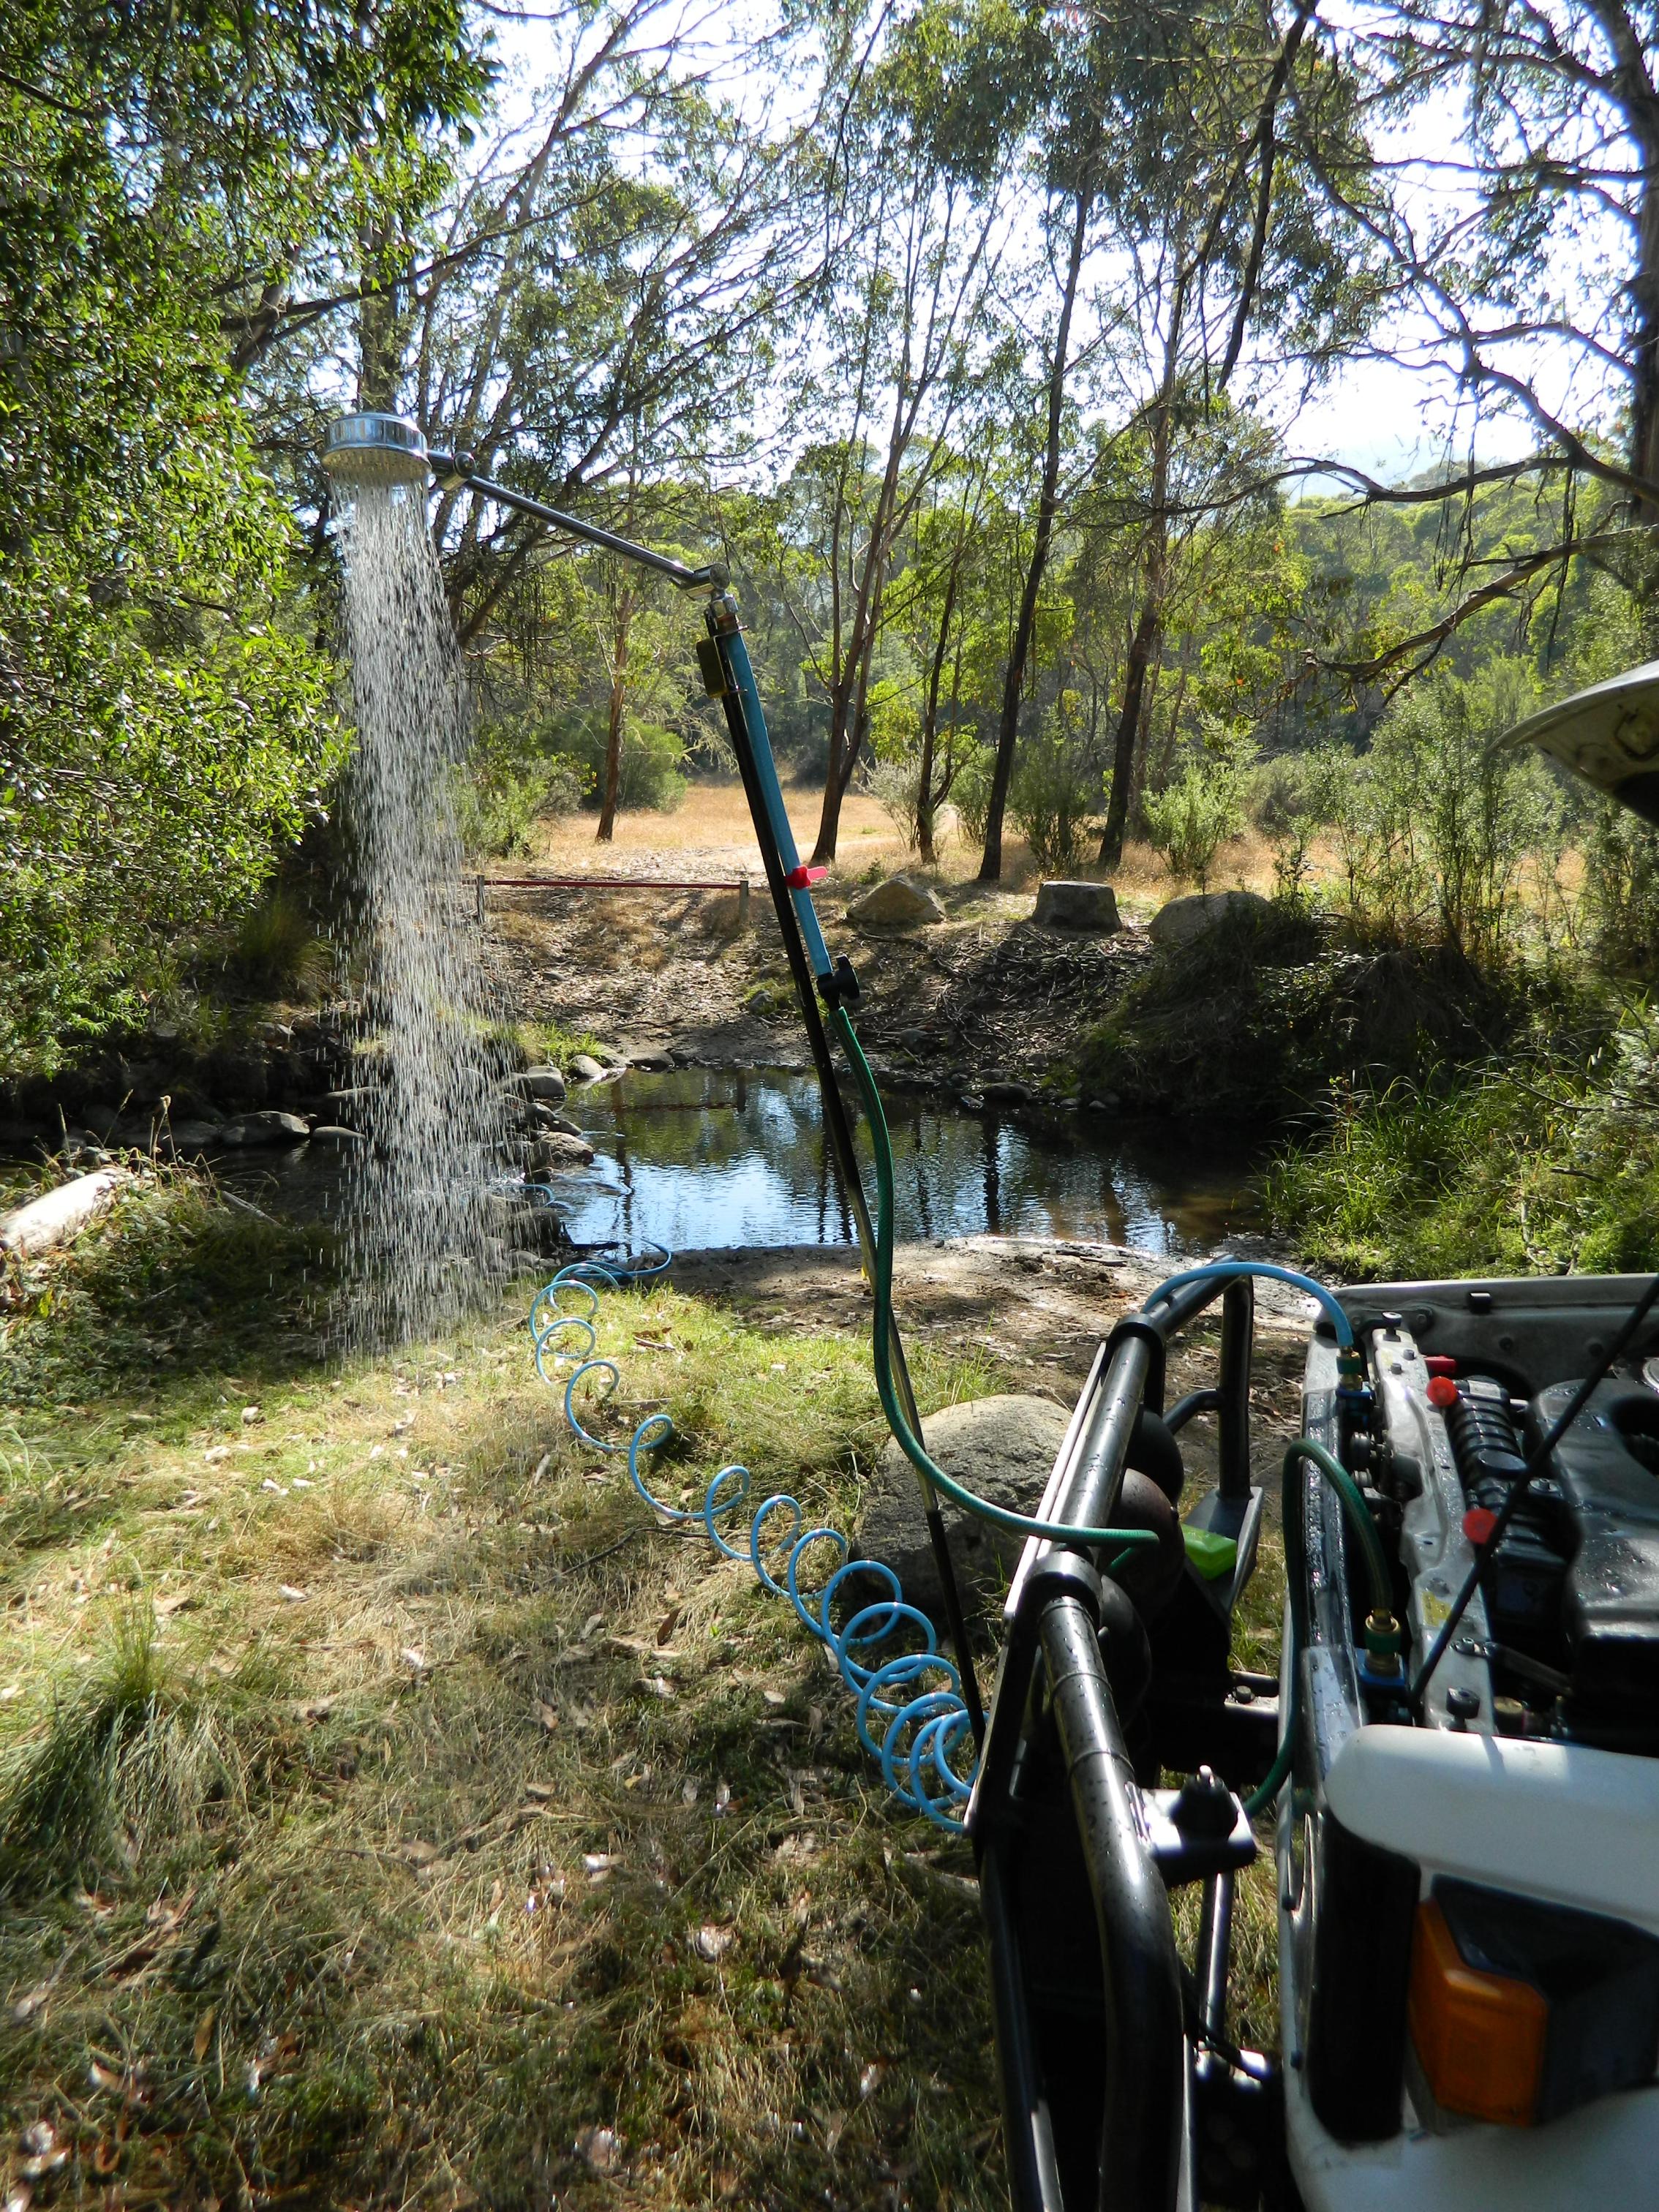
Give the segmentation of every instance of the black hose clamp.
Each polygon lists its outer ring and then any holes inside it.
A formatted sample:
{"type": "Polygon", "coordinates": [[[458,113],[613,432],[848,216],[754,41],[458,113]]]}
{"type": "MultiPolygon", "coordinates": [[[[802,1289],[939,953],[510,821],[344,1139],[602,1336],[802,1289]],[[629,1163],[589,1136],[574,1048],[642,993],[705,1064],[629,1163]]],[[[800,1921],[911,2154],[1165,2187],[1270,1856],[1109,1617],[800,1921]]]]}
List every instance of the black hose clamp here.
{"type": "Polygon", "coordinates": [[[861,987],[853,965],[846,956],[842,956],[835,962],[831,973],[817,977],[817,988],[823,1001],[832,1011],[841,1007],[851,1012],[861,1003],[861,987]]]}

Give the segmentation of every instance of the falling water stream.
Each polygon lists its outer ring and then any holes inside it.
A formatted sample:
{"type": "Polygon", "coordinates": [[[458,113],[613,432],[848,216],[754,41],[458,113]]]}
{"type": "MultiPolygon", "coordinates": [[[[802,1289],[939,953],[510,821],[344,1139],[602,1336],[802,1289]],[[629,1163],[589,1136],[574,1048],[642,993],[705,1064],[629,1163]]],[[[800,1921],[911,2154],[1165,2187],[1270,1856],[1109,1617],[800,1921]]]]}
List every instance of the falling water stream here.
{"type": "Polygon", "coordinates": [[[339,520],[347,638],[358,736],[349,792],[356,865],[351,951],[362,979],[363,1023],[358,1053],[359,1125],[370,1139],[344,1194],[346,1255],[358,1284],[349,1329],[361,1341],[403,1340],[441,1325],[462,1310],[483,1278],[505,1216],[495,1189],[508,1135],[501,1080],[507,1068],[492,1019],[495,1013],[461,907],[461,848],[451,805],[453,770],[465,751],[466,688],[420,489],[396,483],[353,486],[339,520]]]}

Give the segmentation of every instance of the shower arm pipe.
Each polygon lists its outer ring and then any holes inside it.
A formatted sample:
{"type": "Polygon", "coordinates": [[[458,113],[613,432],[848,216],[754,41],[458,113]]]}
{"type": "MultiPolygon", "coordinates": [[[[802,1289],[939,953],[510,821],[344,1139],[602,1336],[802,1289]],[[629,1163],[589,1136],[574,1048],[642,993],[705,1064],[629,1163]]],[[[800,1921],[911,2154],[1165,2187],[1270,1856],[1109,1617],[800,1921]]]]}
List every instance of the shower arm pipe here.
{"type": "Polygon", "coordinates": [[[708,564],[694,569],[667,556],[532,498],[472,470],[469,454],[432,452],[427,458],[436,482],[443,490],[470,489],[582,541],[616,554],[668,578],[680,589],[722,588],[728,579],[721,564],[708,564]]]}

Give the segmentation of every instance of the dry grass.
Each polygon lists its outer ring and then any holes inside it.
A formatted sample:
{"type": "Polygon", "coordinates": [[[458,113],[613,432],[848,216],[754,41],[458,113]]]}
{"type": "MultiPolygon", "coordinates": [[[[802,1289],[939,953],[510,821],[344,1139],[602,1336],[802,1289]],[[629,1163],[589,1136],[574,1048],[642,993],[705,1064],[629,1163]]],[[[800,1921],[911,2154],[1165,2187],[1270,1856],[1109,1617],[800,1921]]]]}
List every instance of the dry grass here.
{"type": "MultiPolygon", "coordinates": [[[[66,2203],[261,2202],[630,2204],[996,2204],[995,2124],[974,1905],[941,1875],[938,1838],[891,1816],[823,1661],[748,1571],[649,1523],[617,1462],[576,1450],[532,1370],[518,1298],[495,1321],[407,1356],[331,1374],[281,1354],[151,1388],[137,1356],[106,1383],[95,1431],[69,1419],[13,1440],[0,1487],[0,1863],[6,2136],[44,2123],[68,2162],[29,2185],[66,2203]]],[[[666,1400],[687,1435],[665,1487],[741,1455],[822,1519],[846,1512],[859,1467],[881,1440],[858,1344],[745,1328],[668,1291],[608,1300],[603,1343],[624,1358],[629,1415],[666,1400]]],[[[922,1385],[934,1401],[998,1378],[923,1356],[922,1385]]]]}
{"type": "MultiPolygon", "coordinates": [[[[978,1917],[960,1850],[893,1811],[823,1658],[746,1570],[651,1523],[617,1460],[576,1449],[531,1364],[522,1291],[458,1337],[341,1370],[318,1363],[300,1287],[301,1249],[221,1236],[210,1200],[185,1185],[131,1206],[74,1259],[19,1283],[0,1354],[34,1393],[0,1460],[0,2111],[15,2204],[370,2205],[996,2207],[1004,2202],[978,1917]],[[218,1313],[181,1339],[173,1310],[211,1307],[218,1313]]],[[[753,1325],[665,1288],[607,1298],[600,1340],[625,1376],[607,1435],[666,1404],[684,1435],[656,1486],[684,1502],[729,1458],[798,1494],[811,1520],[843,1518],[882,1435],[858,1338],[753,1325]]],[[[1000,1387],[1001,1370],[919,1344],[915,1365],[924,1406],[1000,1387]]],[[[1271,1880],[1252,1886],[1240,1919],[1249,1954],[1270,1920],[1271,1880]]],[[[1243,2026],[1264,2033],[1260,1985],[1243,2026]]]]}
{"type": "MultiPolygon", "coordinates": [[[[671,814],[641,811],[618,816],[614,842],[605,848],[594,841],[592,817],[586,813],[533,825],[538,848],[532,868],[556,866],[568,872],[628,872],[643,855],[659,864],[672,856],[693,855],[713,869],[747,868],[758,878],[762,865],[740,784],[697,781],[681,807],[671,814]]],[[[892,823],[872,797],[853,793],[844,803],[833,887],[846,890],[867,875],[920,869],[892,823]]],[[[1161,858],[1148,846],[1132,842],[1110,878],[1130,914],[1149,911],[1189,886],[1172,882],[1161,858]]],[[[1224,847],[1212,876],[1212,888],[1243,886],[1266,891],[1273,887],[1273,857],[1266,842],[1254,832],[1224,847]]],[[[988,897],[1018,901],[1021,914],[1029,912],[1040,875],[1023,840],[1012,833],[1005,842],[1003,882],[988,897]]],[[[947,828],[936,870],[924,872],[946,890],[972,884],[980,860],[977,846],[947,828]]],[[[810,851],[816,836],[820,793],[798,785],[786,789],[786,803],[801,852],[810,851]]],[[[515,866],[501,862],[498,872],[514,873],[515,866]]]]}

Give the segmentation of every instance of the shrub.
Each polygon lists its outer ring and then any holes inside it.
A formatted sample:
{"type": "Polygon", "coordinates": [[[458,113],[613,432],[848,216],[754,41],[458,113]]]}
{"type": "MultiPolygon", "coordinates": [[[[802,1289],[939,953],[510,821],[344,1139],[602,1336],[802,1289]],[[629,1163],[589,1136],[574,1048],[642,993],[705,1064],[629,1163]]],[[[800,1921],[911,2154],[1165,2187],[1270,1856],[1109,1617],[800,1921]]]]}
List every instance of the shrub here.
{"type": "Polygon", "coordinates": [[[1010,810],[1039,867],[1045,872],[1078,866],[1098,823],[1103,793],[1099,766],[1080,728],[1067,695],[1044,718],[1041,730],[1023,741],[1010,785],[1010,810]]]}
{"type": "Polygon", "coordinates": [[[957,769],[952,782],[950,797],[964,836],[975,844],[982,844],[985,836],[995,760],[994,750],[987,747],[975,747],[966,754],[957,769]]]}
{"type": "Polygon", "coordinates": [[[1178,881],[1193,881],[1204,890],[1219,847],[1243,828],[1243,815],[1237,779],[1227,770],[1206,763],[1192,762],[1162,793],[1149,794],[1143,799],[1142,811],[1148,841],[1163,856],[1171,876],[1178,881]]]}
{"type": "Polygon", "coordinates": [[[1561,805],[1559,792],[1536,757],[1511,750],[1496,742],[1534,704],[1531,674],[1520,662],[1501,659],[1468,680],[1446,672],[1395,702],[1379,725],[1371,749],[1334,792],[1332,813],[1341,867],[1339,896],[1360,938],[1376,943],[1446,941],[1474,967],[1499,967],[1513,961],[1535,929],[1518,892],[1528,857],[1548,842],[1561,805]]]}
{"type": "Polygon", "coordinates": [[[1340,794],[1354,771],[1354,755],[1340,744],[1325,744],[1304,752],[1279,755],[1261,763],[1247,778],[1243,795],[1246,813],[1273,848],[1276,885],[1281,897],[1299,901],[1306,893],[1311,876],[1311,850],[1315,838],[1334,821],[1340,802],[1340,794]]]}
{"type": "MultiPolygon", "coordinates": [[[[683,803],[690,786],[683,769],[687,750],[684,740],[666,726],[640,720],[629,714],[624,717],[621,751],[618,805],[623,811],[673,811],[683,803]]],[[[573,726],[567,740],[571,756],[586,775],[590,800],[602,792],[606,763],[607,728],[603,714],[586,715],[573,726]]]]}
{"type": "Polygon", "coordinates": [[[1607,972],[1650,976],[1659,969],[1659,833],[1609,798],[1601,801],[1592,817],[1583,840],[1583,921],[1591,952],[1607,972]]]}
{"type": "Polygon", "coordinates": [[[586,779],[579,764],[565,755],[519,763],[503,760],[477,763],[457,778],[454,808],[458,830],[466,852],[502,857],[529,851],[529,828],[533,820],[570,814],[581,803],[586,779]]]}
{"type": "Polygon", "coordinates": [[[902,837],[907,852],[919,849],[920,758],[914,757],[878,759],[866,769],[866,786],[902,837]]]}

